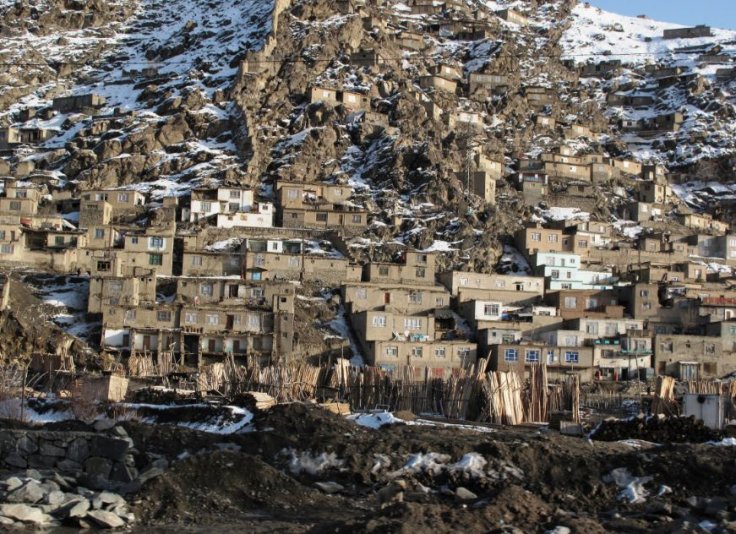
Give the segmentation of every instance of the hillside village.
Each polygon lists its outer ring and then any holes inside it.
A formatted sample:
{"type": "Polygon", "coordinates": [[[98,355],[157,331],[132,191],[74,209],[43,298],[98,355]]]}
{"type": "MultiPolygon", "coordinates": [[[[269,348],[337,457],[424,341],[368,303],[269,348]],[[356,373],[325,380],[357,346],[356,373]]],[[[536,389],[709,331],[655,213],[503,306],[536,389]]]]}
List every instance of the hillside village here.
{"type": "MultiPolygon", "coordinates": [[[[198,373],[224,361],[245,365],[350,358],[353,364],[444,379],[486,358],[492,371],[524,370],[544,362],[553,380],[577,374],[582,382],[641,379],[664,375],[685,379],[722,377],[736,371],[736,233],[732,233],[734,137],[727,139],[734,112],[734,34],[701,26],[666,28],[646,41],[668,47],[668,56],[574,55],[564,48],[575,39],[575,18],[594,17],[596,9],[572,1],[486,2],[412,0],[407,3],[352,0],[278,2],[252,8],[272,22],[251,35],[249,51],[226,64],[218,60],[177,74],[167,61],[212,38],[177,14],[170,42],[143,50],[140,34],[88,73],[64,73],[74,84],[22,87],[0,116],[0,172],[4,185],[0,202],[0,259],[12,278],[29,269],[85,279],[87,320],[97,325],[87,343],[100,354],[103,370],[122,369],[135,376],[198,373]]],[[[629,30],[616,21],[593,41],[600,42],[629,30]]],[[[17,5],[4,7],[7,27],[17,5]]],[[[75,7],[89,19],[95,7],[75,7]]]]}

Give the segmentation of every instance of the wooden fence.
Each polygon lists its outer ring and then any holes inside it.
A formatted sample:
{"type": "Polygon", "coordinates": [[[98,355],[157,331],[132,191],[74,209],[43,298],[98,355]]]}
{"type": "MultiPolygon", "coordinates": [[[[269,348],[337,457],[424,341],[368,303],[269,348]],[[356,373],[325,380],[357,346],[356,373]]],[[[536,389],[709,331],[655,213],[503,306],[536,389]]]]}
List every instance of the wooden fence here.
{"type": "Polygon", "coordinates": [[[352,410],[359,411],[383,408],[393,411],[407,410],[417,414],[430,414],[455,419],[503,424],[516,424],[548,421],[552,411],[570,411],[575,419],[579,421],[579,384],[575,376],[564,384],[548,385],[546,365],[541,364],[532,368],[532,379],[526,382],[515,372],[487,371],[487,360],[480,360],[478,364],[467,370],[459,370],[449,378],[435,378],[426,373],[420,380],[417,368],[407,366],[390,373],[375,367],[352,368],[346,360],[342,360],[330,367],[317,367],[301,363],[264,367],[252,366],[247,368],[228,361],[204,367],[200,373],[198,383],[200,391],[217,391],[226,397],[248,391],[266,392],[280,402],[301,401],[310,399],[348,402],[352,410]]]}

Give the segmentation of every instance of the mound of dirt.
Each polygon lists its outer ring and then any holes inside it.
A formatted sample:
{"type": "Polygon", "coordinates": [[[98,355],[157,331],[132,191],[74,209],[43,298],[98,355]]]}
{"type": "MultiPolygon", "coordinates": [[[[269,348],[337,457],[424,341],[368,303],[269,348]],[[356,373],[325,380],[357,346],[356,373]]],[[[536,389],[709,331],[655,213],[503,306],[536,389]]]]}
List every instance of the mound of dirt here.
{"type": "Polygon", "coordinates": [[[239,452],[221,451],[203,455],[193,456],[175,464],[168,472],[152,481],[145,489],[145,495],[138,510],[144,523],[165,523],[206,524],[211,522],[213,516],[219,516],[234,521],[245,519],[257,521],[264,520],[279,520],[287,515],[290,523],[308,525],[317,517],[323,517],[326,513],[340,515],[339,511],[345,504],[341,497],[329,497],[312,488],[305,487],[296,480],[267,464],[257,457],[239,452]]]}
{"type": "Polygon", "coordinates": [[[591,434],[592,439],[600,441],[617,441],[629,439],[636,439],[659,443],[699,443],[718,440],[722,437],[721,432],[706,427],[703,422],[692,417],[639,417],[628,419],[609,419],[602,422],[591,434]]]}

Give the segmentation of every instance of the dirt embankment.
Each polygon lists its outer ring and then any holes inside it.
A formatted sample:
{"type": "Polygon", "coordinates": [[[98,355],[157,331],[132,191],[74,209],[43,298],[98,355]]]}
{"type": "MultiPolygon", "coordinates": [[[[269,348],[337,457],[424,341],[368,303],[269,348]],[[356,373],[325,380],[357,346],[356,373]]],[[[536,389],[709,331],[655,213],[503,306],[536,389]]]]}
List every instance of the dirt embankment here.
{"type": "Polygon", "coordinates": [[[395,425],[372,430],[306,405],[294,404],[276,407],[254,419],[258,430],[247,434],[222,436],[171,428],[129,424],[125,426],[140,449],[165,455],[173,461],[170,470],[145,486],[138,496],[135,513],[145,525],[198,530],[229,525],[257,532],[446,532],[460,530],[482,532],[543,532],[562,525],[574,532],[688,532],[704,521],[719,533],[736,527],[736,500],[731,491],[736,475],[733,448],[710,445],[662,445],[591,442],[585,439],[565,438],[554,432],[518,429],[478,432],[446,427],[395,425]]]}

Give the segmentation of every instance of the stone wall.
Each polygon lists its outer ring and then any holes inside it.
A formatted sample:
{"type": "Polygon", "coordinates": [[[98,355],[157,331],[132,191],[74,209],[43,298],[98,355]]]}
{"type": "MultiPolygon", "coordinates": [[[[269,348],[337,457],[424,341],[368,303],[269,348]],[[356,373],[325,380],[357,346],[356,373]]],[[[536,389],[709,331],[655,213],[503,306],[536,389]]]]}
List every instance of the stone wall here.
{"type": "Polygon", "coordinates": [[[6,429],[0,431],[0,470],[14,470],[30,468],[41,469],[54,469],[64,473],[76,474],[84,478],[89,487],[95,489],[103,489],[132,482],[138,475],[132,454],[133,442],[120,428],[120,435],[116,436],[86,432],[79,432],[36,430],[16,430],[6,429]]]}

